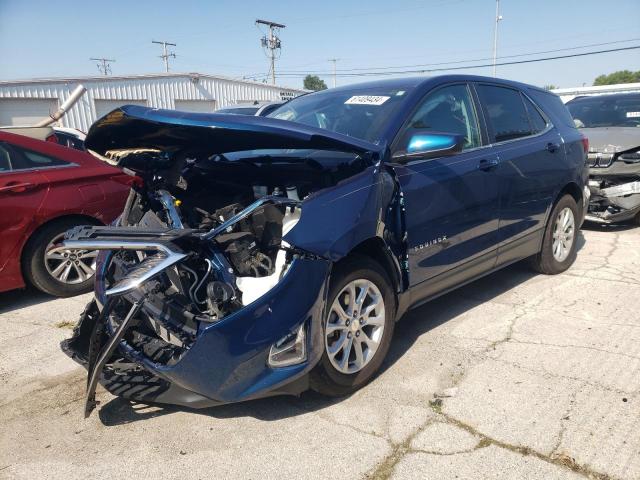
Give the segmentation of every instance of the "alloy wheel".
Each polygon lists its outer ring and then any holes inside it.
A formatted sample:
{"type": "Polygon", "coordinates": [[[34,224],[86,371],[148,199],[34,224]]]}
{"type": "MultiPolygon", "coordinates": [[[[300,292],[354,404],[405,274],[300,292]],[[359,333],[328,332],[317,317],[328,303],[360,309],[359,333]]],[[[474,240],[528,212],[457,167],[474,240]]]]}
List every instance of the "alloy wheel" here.
{"type": "Polygon", "coordinates": [[[381,343],[385,322],[385,307],[383,297],[378,287],[371,281],[364,279],[358,279],[347,283],[335,298],[331,306],[327,320],[325,334],[325,347],[331,364],[340,372],[346,374],[352,374],[360,371],[371,361],[381,343]]]}
{"type": "Polygon", "coordinates": [[[44,260],[47,271],[51,276],[60,282],[68,284],[75,284],[82,283],[92,278],[95,273],[96,259],[98,252],[94,250],[77,250],[67,249],[60,246],[65,234],[60,234],[50,241],[45,249],[44,260]]]}
{"type": "Polygon", "coordinates": [[[566,207],[559,212],[553,227],[552,246],[552,252],[555,259],[559,262],[563,262],[569,256],[575,237],[575,220],[573,212],[570,208],[566,207]]]}

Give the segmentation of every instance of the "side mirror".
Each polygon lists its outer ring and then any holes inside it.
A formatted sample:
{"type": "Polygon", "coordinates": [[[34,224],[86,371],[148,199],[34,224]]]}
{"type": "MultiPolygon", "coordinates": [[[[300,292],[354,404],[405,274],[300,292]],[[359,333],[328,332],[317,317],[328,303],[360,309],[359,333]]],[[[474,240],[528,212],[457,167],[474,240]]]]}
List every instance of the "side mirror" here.
{"type": "Polygon", "coordinates": [[[448,133],[425,131],[408,132],[400,143],[401,150],[394,153],[392,157],[393,161],[403,164],[413,160],[421,160],[453,155],[462,151],[465,143],[465,138],[463,135],[448,133]]]}

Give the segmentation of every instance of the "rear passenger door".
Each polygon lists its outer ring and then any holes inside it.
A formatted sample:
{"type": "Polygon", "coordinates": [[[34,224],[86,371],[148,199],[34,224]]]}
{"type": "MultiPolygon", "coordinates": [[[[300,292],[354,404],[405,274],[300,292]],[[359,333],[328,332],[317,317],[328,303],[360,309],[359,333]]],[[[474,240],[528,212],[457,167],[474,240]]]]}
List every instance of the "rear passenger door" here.
{"type": "Polygon", "coordinates": [[[499,242],[498,265],[536,252],[543,233],[547,209],[554,197],[563,163],[562,139],[549,120],[527,95],[516,89],[501,85],[477,84],[476,89],[483,108],[491,142],[499,158],[498,174],[500,185],[500,217],[498,233],[499,242]]]}

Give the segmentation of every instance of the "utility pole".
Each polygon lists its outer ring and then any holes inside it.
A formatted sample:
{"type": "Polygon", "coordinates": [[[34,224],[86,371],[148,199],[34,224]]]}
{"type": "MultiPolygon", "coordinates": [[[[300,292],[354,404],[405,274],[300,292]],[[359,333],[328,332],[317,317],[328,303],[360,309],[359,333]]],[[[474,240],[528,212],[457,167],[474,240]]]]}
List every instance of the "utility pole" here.
{"type": "Polygon", "coordinates": [[[275,68],[275,62],[277,54],[276,52],[280,52],[281,46],[281,42],[277,34],[278,30],[281,28],[285,28],[285,25],[265,20],[258,19],[254,22],[258,25],[265,25],[269,28],[269,32],[261,38],[261,44],[268,52],[267,56],[270,58],[270,67],[272,83],[274,85],[276,81],[275,68]]]}
{"type": "Polygon", "coordinates": [[[97,67],[102,74],[106,76],[110,74],[111,72],[110,62],[115,62],[115,60],[113,59],[101,58],[90,58],[90,61],[94,61],[98,62],[97,67]]]}
{"type": "Polygon", "coordinates": [[[176,58],[176,54],[173,52],[168,52],[167,50],[167,46],[176,46],[176,44],[167,42],[165,41],[155,41],[155,40],[151,43],[162,45],[163,49],[163,54],[159,57],[163,59],[165,66],[165,70],[168,74],[169,70],[169,57],[171,57],[176,58]]]}
{"type": "Polygon", "coordinates": [[[499,4],[500,0],[496,0],[496,10],[495,21],[494,34],[493,57],[493,77],[496,77],[496,71],[497,53],[498,31],[499,22],[504,18],[500,15],[499,10],[499,4]]]}
{"type": "Polygon", "coordinates": [[[328,60],[333,63],[333,88],[337,87],[336,86],[336,64],[339,59],[335,58],[330,59],[328,60]]]}

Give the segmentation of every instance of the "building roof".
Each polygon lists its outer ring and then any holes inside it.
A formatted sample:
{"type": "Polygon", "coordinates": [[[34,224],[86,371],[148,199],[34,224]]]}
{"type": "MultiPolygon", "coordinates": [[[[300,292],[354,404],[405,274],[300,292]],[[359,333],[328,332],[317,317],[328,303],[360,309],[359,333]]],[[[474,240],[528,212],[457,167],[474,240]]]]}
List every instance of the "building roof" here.
{"type": "Polygon", "coordinates": [[[86,82],[106,82],[128,80],[160,79],[165,78],[187,78],[191,79],[198,78],[205,78],[215,80],[221,80],[265,87],[265,86],[289,90],[306,91],[306,90],[299,88],[277,85],[218,75],[205,74],[196,72],[171,72],[169,73],[143,74],[129,75],[111,75],[89,76],[67,77],[56,77],[25,79],[9,80],[0,80],[0,86],[7,86],[31,84],[60,84],[86,82]]]}
{"type": "Polygon", "coordinates": [[[595,86],[586,86],[554,89],[553,92],[559,95],[592,95],[597,94],[621,92],[636,91],[640,91],[640,83],[626,83],[624,84],[619,84],[595,86]]]}

